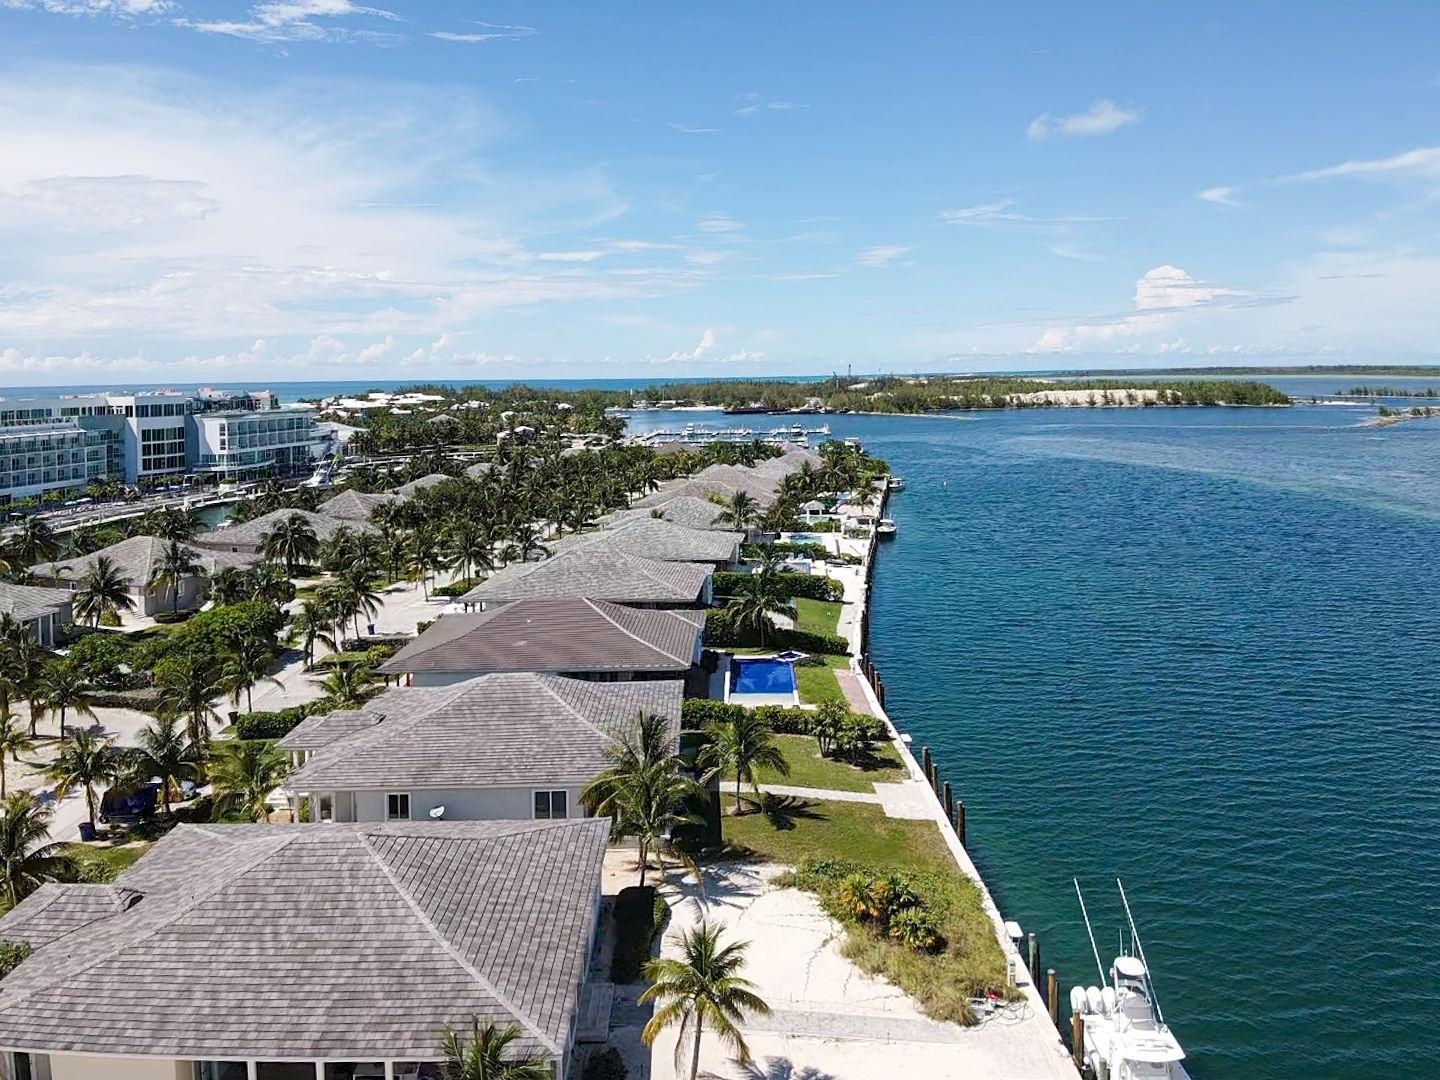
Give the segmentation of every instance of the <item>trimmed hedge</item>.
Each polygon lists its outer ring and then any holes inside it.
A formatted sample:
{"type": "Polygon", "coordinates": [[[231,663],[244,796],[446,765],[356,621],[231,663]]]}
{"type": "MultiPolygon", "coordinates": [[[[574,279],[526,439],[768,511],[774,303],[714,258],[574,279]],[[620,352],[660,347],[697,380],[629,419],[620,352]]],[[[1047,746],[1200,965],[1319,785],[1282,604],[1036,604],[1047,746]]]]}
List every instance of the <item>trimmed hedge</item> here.
{"type": "MultiPolygon", "coordinates": [[[[779,593],[788,598],[804,598],[820,600],[842,600],[844,587],[839,582],[827,577],[789,572],[779,572],[774,575],[779,593]]],[[[745,579],[752,575],[738,572],[723,571],[715,573],[713,577],[714,593],[718,596],[733,596],[743,586],[745,579]]]]}
{"type": "MultiPolygon", "coordinates": [[[[727,722],[740,713],[749,712],[766,723],[774,733],[788,735],[810,735],[818,712],[799,708],[770,705],[749,708],[736,704],[706,699],[690,699],[682,702],[682,728],[688,731],[701,729],[714,722],[727,722]]],[[[886,734],[885,726],[879,718],[851,712],[848,719],[855,724],[857,734],[862,734],[872,741],[884,738],[886,734]]]]}
{"type": "MultiPolygon", "coordinates": [[[[793,649],[813,654],[846,655],[849,650],[848,642],[838,635],[813,633],[794,629],[779,628],[772,634],[773,644],[780,649],[793,649]]],[[[723,609],[713,609],[707,615],[703,633],[703,641],[706,647],[718,648],[727,646],[738,647],[754,646],[757,641],[739,631],[723,609]]]]}
{"type": "Polygon", "coordinates": [[[329,703],[324,699],[272,712],[260,711],[241,715],[234,725],[235,737],[241,740],[272,740],[281,738],[287,734],[309,715],[329,711],[323,707],[329,703]]]}
{"type": "Polygon", "coordinates": [[[616,934],[610,973],[612,982],[618,984],[634,983],[640,979],[645,964],[650,957],[650,947],[663,922],[663,917],[659,914],[664,902],[653,886],[631,886],[621,890],[616,899],[614,911],[616,934]]]}
{"type": "Polygon", "coordinates": [[[450,597],[454,598],[463,595],[485,581],[485,576],[464,579],[448,584],[432,588],[430,591],[432,595],[450,597]]]}

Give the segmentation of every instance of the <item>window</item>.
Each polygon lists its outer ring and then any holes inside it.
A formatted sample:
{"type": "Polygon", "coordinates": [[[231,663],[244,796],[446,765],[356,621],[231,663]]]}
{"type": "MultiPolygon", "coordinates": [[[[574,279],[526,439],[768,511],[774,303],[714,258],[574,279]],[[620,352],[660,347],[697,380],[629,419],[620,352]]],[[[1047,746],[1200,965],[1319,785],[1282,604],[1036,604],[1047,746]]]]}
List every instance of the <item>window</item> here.
{"type": "Polygon", "coordinates": [[[387,820],[410,820],[410,797],[408,793],[391,793],[386,795],[387,803],[387,820]]]}
{"type": "Polygon", "coordinates": [[[567,791],[563,790],[538,791],[534,792],[534,819],[563,819],[568,816],[567,805],[567,791]]]}

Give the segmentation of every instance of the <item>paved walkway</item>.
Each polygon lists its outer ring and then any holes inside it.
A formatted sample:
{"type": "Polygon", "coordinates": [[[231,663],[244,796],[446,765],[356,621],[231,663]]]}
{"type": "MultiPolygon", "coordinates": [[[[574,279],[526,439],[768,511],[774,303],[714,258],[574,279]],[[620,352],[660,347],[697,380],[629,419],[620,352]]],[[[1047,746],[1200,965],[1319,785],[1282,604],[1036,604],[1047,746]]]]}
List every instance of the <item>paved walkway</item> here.
{"type": "Polygon", "coordinates": [[[767,794],[824,801],[833,801],[880,804],[881,800],[877,794],[829,789],[819,789],[784,785],[762,784],[759,789],[767,794]]]}
{"type": "Polygon", "coordinates": [[[837,669],[835,673],[836,679],[851,711],[857,713],[865,715],[875,715],[870,702],[864,691],[861,677],[853,671],[837,669]]]}

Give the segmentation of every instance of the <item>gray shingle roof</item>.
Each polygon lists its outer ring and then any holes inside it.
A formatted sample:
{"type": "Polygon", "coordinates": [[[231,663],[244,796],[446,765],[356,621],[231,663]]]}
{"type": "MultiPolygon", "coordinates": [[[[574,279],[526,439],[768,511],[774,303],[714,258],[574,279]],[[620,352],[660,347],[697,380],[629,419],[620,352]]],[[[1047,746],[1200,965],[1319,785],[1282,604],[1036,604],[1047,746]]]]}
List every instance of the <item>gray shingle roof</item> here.
{"type": "Polygon", "coordinates": [[[758,474],[776,479],[799,471],[806,462],[818,468],[822,460],[819,454],[807,449],[798,448],[788,451],[777,457],[757,463],[753,470],[758,474]]]}
{"type": "Polygon", "coordinates": [[[684,673],[692,663],[696,641],[701,631],[698,618],[686,618],[689,612],[638,609],[580,598],[526,600],[497,606],[481,613],[444,615],[379,668],[385,673],[530,671],[537,672],[643,671],[684,673]]]}
{"type": "Polygon", "coordinates": [[[382,715],[381,723],[319,750],[287,779],[285,788],[296,791],[504,787],[587,783],[608,766],[604,751],[616,738],[633,729],[641,712],[658,714],[668,719],[677,738],[684,685],[679,679],[604,683],[530,673],[497,673],[441,688],[388,690],[368,704],[363,712],[382,715]]]}
{"type": "Polygon", "coordinates": [[[525,599],[579,597],[623,603],[694,603],[699,599],[712,570],[707,566],[685,562],[663,562],[616,551],[597,551],[583,548],[540,561],[511,565],[499,571],[460,598],[465,602],[505,602],[525,599]]]}
{"type": "Polygon", "coordinates": [[[8,614],[18,620],[23,621],[58,611],[71,604],[74,595],[68,590],[18,585],[0,581],[0,614],[8,614]]]}
{"type": "Polygon", "coordinates": [[[452,478],[448,475],[440,473],[435,473],[426,475],[395,488],[395,493],[403,498],[412,497],[417,491],[436,485],[452,478]]]}
{"type": "Polygon", "coordinates": [[[360,710],[341,710],[325,714],[306,717],[300,723],[277,742],[279,748],[287,751],[317,749],[373,726],[383,718],[378,714],[366,713],[360,710]]]}
{"type": "Polygon", "coordinates": [[[556,554],[584,548],[594,550],[619,550],[642,557],[662,561],[689,562],[730,562],[737,556],[743,533],[704,529],[697,529],[652,517],[646,514],[611,523],[600,531],[569,536],[550,545],[556,554]]]}
{"type": "Polygon", "coordinates": [[[734,483],[716,478],[702,479],[698,476],[685,480],[671,481],[662,485],[660,489],[637,500],[631,506],[635,508],[662,507],[673,499],[686,496],[704,500],[717,496],[728,501],[738,490],[745,490],[761,507],[769,507],[776,499],[774,488],[762,486],[756,477],[743,484],[734,483]]]}
{"type": "Polygon", "coordinates": [[[496,467],[494,463],[488,462],[478,462],[467,467],[464,471],[465,475],[473,479],[480,479],[492,472],[496,467]]]}
{"type": "MultiPolygon", "coordinates": [[[[154,536],[135,536],[83,556],[62,561],[38,563],[29,568],[36,577],[77,581],[83,578],[101,556],[108,557],[120,573],[129,579],[134,590],[139,591],[149,578],[156,558],[168,546],[168,541],[154,536]]],[[[256,562],[254,556],[238,553],[224,552],[201,546],[200,538],[218,534],[200,534],[196,542],[183,544],[195,556],[209,575],[224,567],[249,567],[256,562]]]]}
{"type": "Polygon", "coordinates": [[[393,493],[381,493],[375,494],[358,492],[352,489],[340,493],[317,505],[317,512],[346,521],[366,522],[376,507],[388,503],[399,501],[400,496],[393,493]]]}
{"type": "Polygon", "coordinates": [[[298,514],[308,522],[321,542],[326,542],[342,529],[352,532],[372,532],[374,527],[363,522],[341,519],[324,514],[290,508],[273,511],[242,524],[201,534],[196,537],[196,543],[218,547],[240,546],[258,548],[263,541],[263,537],[281,521],[298,514]]]}
{"type": "Polygon", "coordinates": [[[653,517],[658,513],[663,520],[695,529],[714,529],[727,532],[729,526],[720,520],[726,509],[706,498],[689,495],[676,495],[657,506],[636,508],[617,511],[601,518],[601,522],[618,522],[643,517],[653,517]]]}
{"type": "Polygon", "coordinates": [[[586,968],[608,821],[427,822],[313,827],[235,825],[177,826],[112,887],[137,893],[109,906],[95,885],[41,890],[0,920],[0,939],[23,931],[38,940],[53,916],[51,938],[0,984],[0,1045],[48,1051],[177,1057],[372,1060],[384,1057],[435,1060],[444,1028],[468,1028],[472,1018],[522,1025],[522,1047],[554,1053],[564,1048],[586,968]]]}

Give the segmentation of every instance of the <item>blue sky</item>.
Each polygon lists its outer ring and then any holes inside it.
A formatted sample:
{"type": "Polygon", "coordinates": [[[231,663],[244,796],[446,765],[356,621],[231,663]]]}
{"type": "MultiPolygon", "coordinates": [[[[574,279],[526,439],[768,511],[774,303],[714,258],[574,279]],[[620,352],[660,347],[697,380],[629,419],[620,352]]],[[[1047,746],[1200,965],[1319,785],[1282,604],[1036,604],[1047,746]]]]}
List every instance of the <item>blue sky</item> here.
{"type": "Polygon", "coordinates": [[[0,0],[0,383],[21,384],[217,379],[594,377],[1219,364],[1435,362],[1440,329],[1440,5],[1414,4],[968,4],[357,3],[341,0],[0,0]]]}

